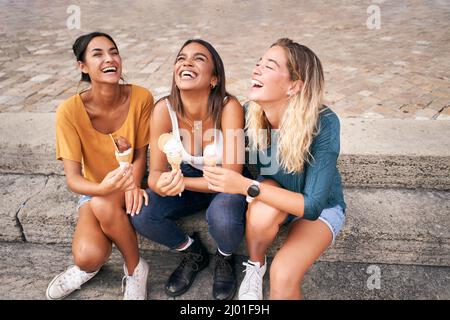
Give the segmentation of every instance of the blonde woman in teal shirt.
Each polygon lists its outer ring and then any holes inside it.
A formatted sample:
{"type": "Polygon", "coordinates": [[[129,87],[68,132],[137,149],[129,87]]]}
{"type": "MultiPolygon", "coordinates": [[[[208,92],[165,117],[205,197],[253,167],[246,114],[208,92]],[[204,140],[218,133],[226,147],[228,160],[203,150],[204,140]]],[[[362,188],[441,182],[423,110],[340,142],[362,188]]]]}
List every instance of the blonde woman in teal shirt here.
{"type": "Polygon", "coordinates": [[[311,49],[285,38],[274,43],[257,63],[252,73],[252,85],[249,95],[251,101],[246,111],[246,126],[251,153],[250,160],[254,159],[262,174],[254,181],[233,171],[218,167],[204,167],[204,175],[212,191],[246,195],[249,203],[246,218],[246,236],[249,260],[244,262],[246,275],[240,286],[239,295],[240,300],[259,300],[263,298],[262,290],[263,278],[267,268],[266,253],[284,222],[290,222],[287,238],[274,257],[270,270],[270,299],[302,299],[301,284],[305,274],[315,261],[334,241],[345,221],[345,206],[340,175],[337,168],[340,142],[340,129],[339,120],[335,113],[322,104],[324,88],[324,78],[321,62],[311,49]]]}

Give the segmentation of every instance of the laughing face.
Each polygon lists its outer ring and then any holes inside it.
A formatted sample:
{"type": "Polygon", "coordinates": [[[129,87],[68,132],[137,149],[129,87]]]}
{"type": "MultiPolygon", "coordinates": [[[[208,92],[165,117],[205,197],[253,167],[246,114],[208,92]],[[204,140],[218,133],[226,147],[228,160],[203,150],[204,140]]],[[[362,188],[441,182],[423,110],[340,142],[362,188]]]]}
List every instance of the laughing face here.
{"type": "Polygon", "coordinates": [[[89,74],[91,81],[114,84],[119,82],[122,72],[122,62],[118,50],[112,42],[108,38],[101,36],[92,39],[86,49],[84,62],[79,62],[79,65],[82,72],[89,74]]]}
{"type": "Polygon", "coordinates": [[[187,45],[182,49],[177,57],[174,67],[174,76],[175,82],[179,90],[189,90],[208,89],[212,86],[216,85],[217,79],[213,74],[213,70],[214,66],[212,57],[209,51],[202,45],[198,43],[192,42],[187,45]]]}
{"type": "Polygon", "coordinates": [[[252,74],[251,88],[248,95],[249,99],[254,101],[262,105],[267,104],[271,104],[281,102],[287,100],[292,89],[293,82],[289,72],[286,54],[283,48],[279,46],[273,46],[268,50],[256,65],[252,74]]]}

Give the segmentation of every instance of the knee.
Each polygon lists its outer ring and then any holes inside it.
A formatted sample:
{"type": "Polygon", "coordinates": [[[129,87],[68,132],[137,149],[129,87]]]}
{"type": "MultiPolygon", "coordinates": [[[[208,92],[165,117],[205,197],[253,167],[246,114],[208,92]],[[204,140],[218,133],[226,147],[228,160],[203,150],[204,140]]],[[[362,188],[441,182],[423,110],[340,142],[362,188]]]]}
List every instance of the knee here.
{"type": "Polygon", "coordinates": [[[123,216],[118,204],[116,204],[110,200],[104,197],[93,197],[90,203],[91,208],[103,228],[107,228],[117,222],[123,216]]]}
{"type": "Polygon", "coordinates": [[[271,298],[274,293],[277,297],[282,299],[285,295],[290,297],[293,292],[299,291],[304,274],[298,274],[297,272],[293,275],[292,268],[293,266],[287,263],[280,260],[274,259],[271,265],[270,270],[270,282],[271,298]]]}
{"type": "Polygon", "coordinates": [[[254,200],[249,207],[247,213],[247,228],[248,228],[257,232],[263,232],[274,227],[274,226],[278,226],[281,213],[282,212],[261,202],[257,200],[254,200]]]}
{"type": "Polygon", "coordinates": [[[244,227],[246,204],[245,198],[241,195],[223,194],[222,193],[217,195],[211,203],[209,207],[206,212],[207,219],[208,223],[211,227],[216,227],[227,230],[232,229],[238,227],[244,227]]]}
{"type": "Polygon", "coordinates": [[[171,208],[164,203],[164,200],[165,199],[153,192],[149,192],[149,202],[147,206],[143,205],[139,214],[134,215],[131,219],[131,222],[133,226],[138,232],[143,229],[146,229],[153,226],[153,225],[157,225],[166,219],[168,215],[172,212],[171,208]]]}
{"type": "Polygon", "coordinates": [[[143,231],[145,231],[152,227],[153,223],[151,223],[151,218],[146,210],[143,208],[140,213],[129,218],[134,229],[139,233],[146,233],[143,231]]]}
{"type": "Polygon", "coordinates": [[[92,272],[97,270],[105,263],[109,256],[111,249],[103,250],[100,248],[92,245],[84,244],[86,245],[81,245],[77,247],[73,248],[73,252],[74,262],[81,270],[88,272],[92,272]]]}

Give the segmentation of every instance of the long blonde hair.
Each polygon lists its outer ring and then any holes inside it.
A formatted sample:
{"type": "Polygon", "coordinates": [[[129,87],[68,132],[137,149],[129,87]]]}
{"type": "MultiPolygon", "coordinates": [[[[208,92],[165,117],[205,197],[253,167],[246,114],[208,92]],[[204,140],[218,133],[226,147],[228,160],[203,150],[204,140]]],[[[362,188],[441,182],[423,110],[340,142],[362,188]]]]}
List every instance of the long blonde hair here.
{"type": "MultiPolygon", "coordinates": [[[[281,46],[286,52],[288,68],[292,81],[301,80],[303,84],[300,90],[294,95],[289,98],[287,107],[281,120],[277,149],[277,159],[282,168],[289,173],[303,172],[305,162],[310,163],[312,159],[310,148],[314,137],[318,132],[318,121],[320,112],[323,108],[324,75],[320,60],[310,49],[287,38],[281,38],[270,46],[281,46]]],[[[266,149],[270,144],[270,125],[262,108],[254,102],[250,102],[246,124],[246,128],[248,132],[250,148],[254,151],[266,149]],[[267,135],[261,134],[261,129],[266,131],[267,135]]]]}

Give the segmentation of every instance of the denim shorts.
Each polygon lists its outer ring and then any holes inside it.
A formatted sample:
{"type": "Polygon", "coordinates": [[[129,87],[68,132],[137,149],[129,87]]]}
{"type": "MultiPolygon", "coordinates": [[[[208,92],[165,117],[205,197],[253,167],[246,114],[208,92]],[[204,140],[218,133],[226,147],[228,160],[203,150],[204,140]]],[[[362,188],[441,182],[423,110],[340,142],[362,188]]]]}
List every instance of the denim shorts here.
{"type": "Polygon", "coordinates": [[[76,211],[78,211],[81,206],[85,203],[91,200],[92,198],[92,196],[85,195],[81,195],[78,201],[77,208],[76,206],[76,211]]]}
{"type": "MultiPolygon", "coordinates": [[[[338,235],[342,228],[345,222],[345,214],[343,208],[339,205],[330,208],[326,208],[322,210],[321,214],[318,219],[322,221],[327,225],[330,230],[332,234],[332,244],[334,244],[336,236],[338,235]]],[[[287,224],[301,218],[290,213],[283,224],[287,224]]],[[[256,180],[261,182],[268,178],[261,175],[259,175],[256,180]]]]}
{"type": "MultiPolygon", "coordinates": [[[[334,207],[323,209],[318,219],[322,221],[327,225],[330,230],[332,234],[332,244],[334,244],[336,236],[338,235],[342,228],[345,222],[345,214],[343,209],[339,204],[334,207]]],[[[294,221],[296,220],[301,218],[296,216],[290,221],[294,221]]]]}

